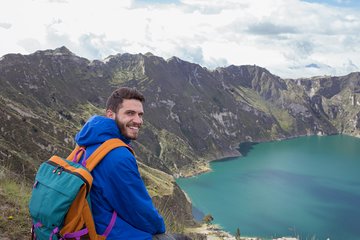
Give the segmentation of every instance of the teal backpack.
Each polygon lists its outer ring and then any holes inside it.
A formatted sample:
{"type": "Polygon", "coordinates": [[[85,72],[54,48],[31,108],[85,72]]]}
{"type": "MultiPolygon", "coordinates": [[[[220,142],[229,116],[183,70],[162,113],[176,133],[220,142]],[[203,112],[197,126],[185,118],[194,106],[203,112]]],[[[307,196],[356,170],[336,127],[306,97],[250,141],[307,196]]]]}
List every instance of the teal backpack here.
{"type": "Polygon", "coordinates": [[[29,205],[29,209],[32,221],[32,239],[41,240],[52,240],[79,239],[83,237],[94,240],[105,240],[115,223],[117,215],[115,211],[109,224],[105,232],[101,235],[96,232],[95,225],[91,211],[90,192],[93,180],[91,172],[107,153],[115,148],[125,146],[133,153],[132,149],[126,144],[119,139],[110,139],[98,147],[87,160],[85,156],[82,163],[77,163],[85,149],[78,145],[66,159],[54,155],[47,161],[41,164],[36,176],[29,205]]]}

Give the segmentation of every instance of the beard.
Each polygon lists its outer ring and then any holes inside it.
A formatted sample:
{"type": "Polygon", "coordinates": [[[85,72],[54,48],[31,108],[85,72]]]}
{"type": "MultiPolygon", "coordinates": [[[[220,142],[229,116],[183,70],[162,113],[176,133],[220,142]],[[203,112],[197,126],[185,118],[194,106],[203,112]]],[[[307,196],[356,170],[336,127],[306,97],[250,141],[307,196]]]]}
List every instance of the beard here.
{"type": "MultiPolygon", "coordinates": [[[[131,140],[135,140],[137,139],[139,130],[136,131],[130,128],[132,125],[129,123],[122,122],[116,115],[115,120],[115,121],[120,132],[124,137],[131,140]]],[[[137,127],[140,128],[140,126],[137,127]]]]}

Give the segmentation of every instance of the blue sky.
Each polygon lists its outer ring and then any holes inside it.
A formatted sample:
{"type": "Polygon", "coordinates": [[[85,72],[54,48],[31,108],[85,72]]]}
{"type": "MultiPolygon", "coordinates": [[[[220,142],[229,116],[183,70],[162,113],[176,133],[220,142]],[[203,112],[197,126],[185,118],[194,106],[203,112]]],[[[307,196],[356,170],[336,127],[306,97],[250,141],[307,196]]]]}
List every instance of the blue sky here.
{"type": "Polygon", "coordinates": [[[303,0],[303,1],[311,3],[317,3],[326,5],[331,6],[341,7],[348,8],[360,8],[360,1],[358,0],[303,0]]]}
{"type": "Polygon", "coordinates": [[[50,49],[65,46],[77,55],[92,60],[105,60],[108,56],[120,53],[145,53],[150,52],[165,59],[175,56],[211,69],[232,65],[258,65],[283,78],[295,78],[325,75],[345,75],[351,72],[360,71],[360,1],[342,0],[270,0],[118,0],[3,0],[0,10],[0,57],[9,53],[30,54],[38,50],[50,49]]]}

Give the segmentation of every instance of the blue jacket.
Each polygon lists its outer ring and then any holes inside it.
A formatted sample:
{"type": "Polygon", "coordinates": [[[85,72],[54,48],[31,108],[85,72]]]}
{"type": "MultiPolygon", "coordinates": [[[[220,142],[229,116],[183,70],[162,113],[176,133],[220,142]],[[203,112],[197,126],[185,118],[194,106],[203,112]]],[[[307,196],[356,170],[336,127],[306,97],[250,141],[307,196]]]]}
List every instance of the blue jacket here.
{"type": "MultiPolygon", "coordinates": [[[[117,218],[114,226],[107,239],[152,240],[152,235],[166,232],[163,219],[154,206],[150,197],[140,176],[135,158],[129,150],[125,147],[120,147],[110,151],[95,168],[92,173],[94,179],[92,188],[90,192],[93,216],[95,221],[97,233],[103,234],[110,221],[113,211],[117,211],[117,218]]],[[[130,140],[122,136],[114,120],[101,116],[92,116],[75,137],[77,145],[86,146],[86,157],[89,157],[100,144],[111,138],[119,138],[129,145],[130,140]]]]}

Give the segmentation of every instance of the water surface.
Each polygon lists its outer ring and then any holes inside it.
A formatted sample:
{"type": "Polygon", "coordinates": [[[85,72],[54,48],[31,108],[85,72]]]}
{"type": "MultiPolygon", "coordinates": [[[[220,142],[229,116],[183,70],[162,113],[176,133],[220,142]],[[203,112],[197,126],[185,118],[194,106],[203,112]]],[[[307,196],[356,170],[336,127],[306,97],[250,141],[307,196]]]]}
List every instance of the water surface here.
{"type": "Polygon", "coordinates": [[[250,150],[245,157],[229,159],[225,161],[216,161],[211,163],[212,172],[206,173],[192,178],[176,180],[180,186],[190,197],[194,206],[198,210],[195,215],[210,214],[214,217],[214,223],[220,224],[227,232],[234,233],[239,226],[242,236],[278,237],[283,236],[299,236],[303,239],[335,239],[339,240],[360,239],[360,139],[342,135],[318,137],[320,136],[303,137],[291,140],[263,143],[252,145],[250,150]]]}

